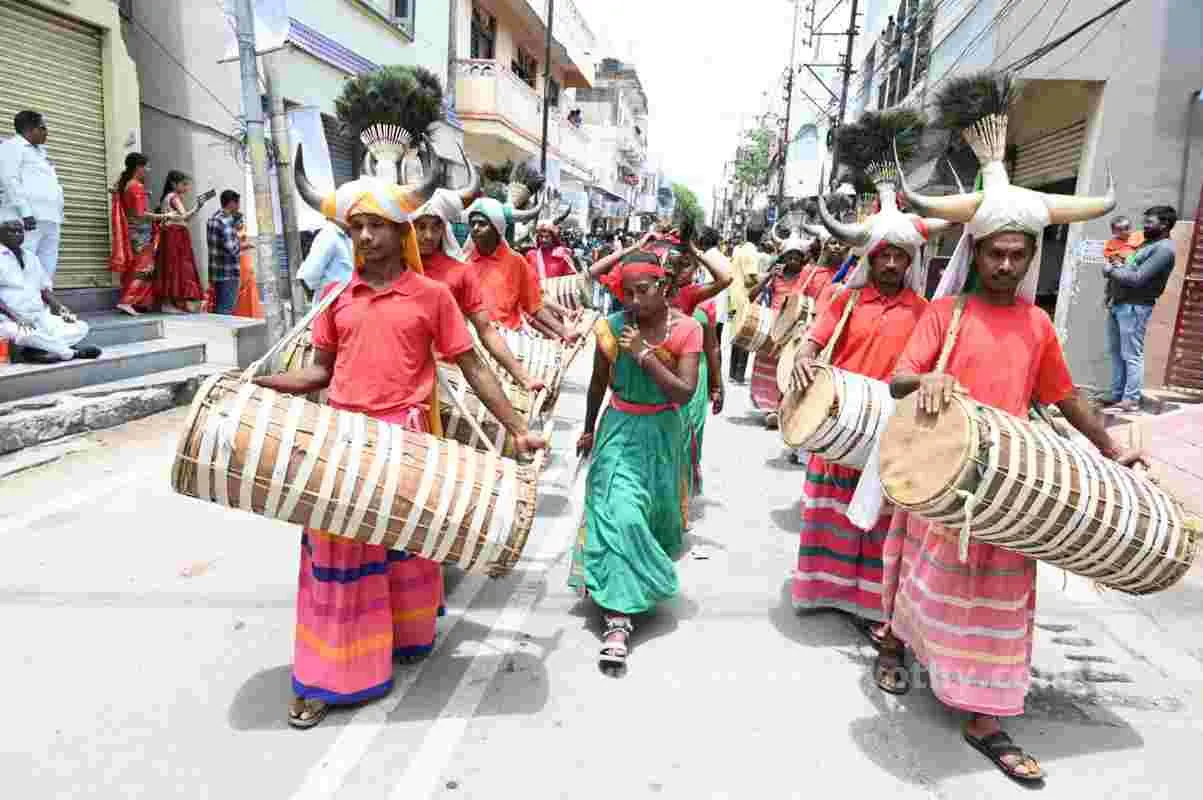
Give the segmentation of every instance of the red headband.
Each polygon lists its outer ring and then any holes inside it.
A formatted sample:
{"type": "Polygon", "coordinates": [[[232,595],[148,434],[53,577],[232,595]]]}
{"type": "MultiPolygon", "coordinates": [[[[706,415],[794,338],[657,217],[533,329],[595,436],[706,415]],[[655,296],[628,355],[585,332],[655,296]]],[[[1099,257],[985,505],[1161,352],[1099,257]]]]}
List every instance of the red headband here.
{"type": "Polygon", "coordinates": [[[642,262],[629,262],[618,266],[602,279],[606,286],[621,304],[626,302],[623,286],[623,280],[627,276],[663,278],[667,274],[661,265],[642,262]]]}

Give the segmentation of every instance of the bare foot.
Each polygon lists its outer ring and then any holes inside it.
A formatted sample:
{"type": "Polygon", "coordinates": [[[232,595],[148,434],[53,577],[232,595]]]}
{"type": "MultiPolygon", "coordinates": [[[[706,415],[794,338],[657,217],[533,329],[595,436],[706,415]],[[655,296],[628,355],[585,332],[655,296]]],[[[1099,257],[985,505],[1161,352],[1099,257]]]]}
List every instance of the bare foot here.
{"type": "Polygon", "coordinates": [[[120,304],[116,306],[116,310],[131,316],[137,316],[141,314],[129,304],[120,304]]]}

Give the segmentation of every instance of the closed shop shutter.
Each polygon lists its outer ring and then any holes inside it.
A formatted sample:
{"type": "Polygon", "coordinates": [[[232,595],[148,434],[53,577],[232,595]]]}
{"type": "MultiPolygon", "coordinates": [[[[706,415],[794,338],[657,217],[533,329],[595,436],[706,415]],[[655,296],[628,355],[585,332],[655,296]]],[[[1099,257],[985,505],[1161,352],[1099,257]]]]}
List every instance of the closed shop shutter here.
{"type": "Polygon", "coordinates": [[[357,143],[355,139],[342,133],[337,118],[322,114],[322,118],[324,130],[330,154],[334,179],[336,187],[356,179],[356,155],[358,151],[357,143]]]}
{"type": "Polygon", "coordinates": [[[1017,147],[1012,182],[1021,186],[1036,187],[1075,177],[1078,173],[1085,136],[1086,121],[1084,120],[1017,147]]]}
{"type": "Polygon", "coordinates": [[[16,112],[27,109],[44,113],[49,129],[47,147],[65,194],[65,214],[56,284],[60,288],[110,287],[107,175],[100,30],[43,10],[23,1],[0,0],[0,26],[7,38],[0,50],[0,125],[5,137],[12,135],[11,122],[16,112]]]}

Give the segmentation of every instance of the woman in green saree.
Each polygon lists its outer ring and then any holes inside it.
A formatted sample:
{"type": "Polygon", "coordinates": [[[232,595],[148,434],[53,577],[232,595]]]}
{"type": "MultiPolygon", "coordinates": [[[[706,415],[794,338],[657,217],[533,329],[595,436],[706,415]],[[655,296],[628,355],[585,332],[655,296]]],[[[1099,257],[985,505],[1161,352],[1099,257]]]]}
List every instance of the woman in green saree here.
{"type": "Polygon", "coordinates": [[[625,311],[599,321],[595,327],[597,344],[584,430],[578,442],[578,454],[593,454],[586,485],[585,517],[575,550],[570,584],[587,592],[603,613],[605,632],[600,664],[607,669],[621,668],[626,662],[632,615],[652,610],[658,602],[674,596],[679,588],[673,560],[681,552],[688,492],[684,447],[685,421],[681,410],[697,389],[699,354],[704,340],[700,324],[668,305],[666,273],[654,255],[636,253],[622,265],[621,290],[625,311]],[[607,387],[612,390],[610,405],[596,426],[607,387]]]}

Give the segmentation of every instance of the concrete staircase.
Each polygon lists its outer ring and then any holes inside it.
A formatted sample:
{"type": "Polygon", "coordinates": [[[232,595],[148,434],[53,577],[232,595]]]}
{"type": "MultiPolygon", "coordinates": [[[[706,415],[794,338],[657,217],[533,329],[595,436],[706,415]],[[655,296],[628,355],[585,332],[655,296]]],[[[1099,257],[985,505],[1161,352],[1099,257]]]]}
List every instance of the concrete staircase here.
{"type": "Polygon", "coordinates": [[[215,372],[247,366],[266,350],[266,328],[262,320],[203,314],[145,314],[134,318],[112,311],[116,294],[108,290],[60,291],[60,298],[90,324],[87,342],[103,349],[101,358],[46,364],[0,364],[0,456],[65,436],[116,425],[189,402],[203,378],[215,372]]]}

